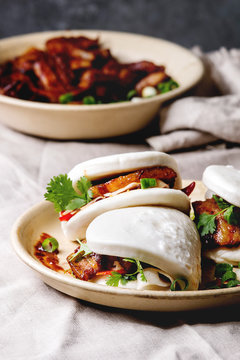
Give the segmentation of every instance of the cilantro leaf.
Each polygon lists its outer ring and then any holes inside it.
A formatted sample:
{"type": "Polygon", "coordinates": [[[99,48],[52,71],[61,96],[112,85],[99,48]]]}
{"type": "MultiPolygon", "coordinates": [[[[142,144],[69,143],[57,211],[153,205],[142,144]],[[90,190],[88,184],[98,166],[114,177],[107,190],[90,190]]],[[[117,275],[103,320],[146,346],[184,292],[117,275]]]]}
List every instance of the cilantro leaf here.
{"type": "Polygon", "coordinates": [[[114,271],[112,271],[111,275],[108,276],[106,283],[107,285],[117,287],[119,286],[119,282],[121,282],[122,285],[124,285],[129,281],[133,281],[137,279],[137,276],[140,272],[141,280],[143,281],[147,281],[147,280],[144,274],[143,268],[139,260],[135,259],[127,258],[125,258],[122,260],[136,264],[137,269],[134,273],[128,274],[122,274],[118,272],[114,271]]]}
{"type": "Polygon", "coordinates": [[[110,286],[118,287],[119,283],[122,278],[122,274],[121,274],[117,272],[113,271],[108,277],[106,283],[109,287],[110,286]]]}
{"type": "Polygon", "coordinates": [[[216,229],[216,225],[215,221],[216,215],[212,215],[203,213],[199,217],[197,225],[198,230],[200,230],[200,235],[203,236],[204,236],[210,233],[211,234],[213,234],[214,233],[216,229]]]}
{"type": "Polygon", "coordinates": [[[91,182],[87,179],[88,178],[84,176],[80,178],[80,179],[77,183],[77,187],[81,193],[83,199],[84,199],[88,202],[90,202],[92,198],[93,194],[91,190],[88,189],[92,186],[91,182]]]}
{"type": "Polygon", "coordinates": [[[79,197],[77,198],[72,199],[66,207],[66,210],[74,210],[80,208],[85,205],[87,204],[86,200],[79,197]]]}
{"type": "Polygon", "coordinates": [[[44,195],[45,199],[53,203],[54,205],[55,210],[58,212],[65,210],[69,202],[74,198],[78,196],[78,195],[73,188],[71,179],[68,178],[67,174],[62,174],[56,177],[56,175],[52,178],[47,186],[47,191],[44,195]]]}
{"type": "Polygon", "coordinates": [[[240,210],[236,206],[232,205],[224,212],[224,217],[227,222],[231,225],[235,225],[239,226],[240,222],[240,210]]]}
{"type": "Polygon", "coordinates": [[[228,208],[231,205],[222,198],[216,195],[211,196],[213,197],[213,198],[216,202],[219,208],[223,210],[224,209],[228,208]]]}
{"type": "Polygon", "coordinates": [[[45,199],[52,202],[56,211],[60,212],[64,210],[74,210],[81,207],[85,205],[92,200],[92,192],[88,189],[91,187],[91,183],[86,177],[82,177],[77,183],[77,187],[81,192],[81,196],[76,192],[73,187],[72,181],[67,174],[60,174],[59,176],[55,176],[52,178],[47,186],[47,191],[44,195],[45,199]]]}
{"type": "Polygon", "coordinates": [[[224,273],[231,271],[232,271],[233,267],[231,264],[225,263],[218,263],[217,265],[216,263],[215,270],[215,277],[221,278],[222,277],[224,273]]]}

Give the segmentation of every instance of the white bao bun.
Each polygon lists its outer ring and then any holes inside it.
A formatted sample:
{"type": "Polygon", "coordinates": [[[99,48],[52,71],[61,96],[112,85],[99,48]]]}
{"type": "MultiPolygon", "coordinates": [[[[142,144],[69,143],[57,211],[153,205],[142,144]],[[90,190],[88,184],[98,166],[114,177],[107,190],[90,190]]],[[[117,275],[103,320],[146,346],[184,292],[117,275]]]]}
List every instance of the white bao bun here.
{"type": "Polygon", "coordinates": [[[160,166],[166,166],[172,169],[177,173],[177,177],[175,181],[174,188],[180,189],[182,185],[181,177],[179,173],[177,164],[174,158],[169,155],[165,153],[154,151],[146,151],[144,152],[133,152],[129,153],[119,154],[96,158],[81,163],[77,165],[70,171],[68,175],[73,182],[73,186],[76,190],[76,184],[80,177],[85,176],[91,181],[96,180],[113,175],[134,171],[138,169],[149,167],[160,166]]]}
{"type": "Polygon", "coordinates": [[[175,208],[185,213],[189,213],[190,207],[190,201],[187,195],[180,190],[164,188],[151,188],[147,189],[138,189],[122,193],[115,196],[106,198],[86,206],[71,218],[67,221],[62,221],[61,224],[63,232],[66,238],[73,241],[75,238],[84,239],[86,234],[86,229],[93,219],[98,216],[107,211],[122,208],[137,206],[150,205],[165,206],[175,208]]]}
{"type": "Polygon", "coordinates": [[[238,170],[232,166],[216,165],[211,165],[206,168],[203,174],[202,180],[205,185],[212,191],[216,194],[235,206],[240,207],[240,170],[238,170]]]}
{"type": "Polygon", "coordinates": [[[195,225],[188,216],[177,210],[169,208],[154,207],[148,206],[140,207],[134,207],[109,211],[95,218],[88,227],[86,234],[87,243],[89,248],[96,253],[123,257],[134,258],[156,267],[164,271],[175,279],[181,276],[189,280],[189,290],[194,290],[198,289],[201,276],[200,255],[201,249],[199,235],[195,225]]]}

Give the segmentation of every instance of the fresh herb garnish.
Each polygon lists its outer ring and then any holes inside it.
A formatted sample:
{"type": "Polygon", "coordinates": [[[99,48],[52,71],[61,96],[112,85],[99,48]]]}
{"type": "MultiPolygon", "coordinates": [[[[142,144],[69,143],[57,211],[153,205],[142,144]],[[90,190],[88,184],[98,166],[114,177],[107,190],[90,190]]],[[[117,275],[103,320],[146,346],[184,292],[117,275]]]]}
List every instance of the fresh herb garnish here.
{"type": "Polygon", "coordinates": [[[213,195],[213,198],[216,202],[218,206],[221,210],[216,214],[208,214],[204,213],[199,216],[198,218],[197,227],[199,231],[200,229],[200,235],[203,236],[214,233],[216,229],[216,222],[215,220],[217,216],[223,213],[224,217],[225,220],[231,225],[238,225],[240,222],[240,213],[239,208],[227,202],[220,197],[213,195]]]}
{"type": "Polygon", "coordinates": [[[174,89],[179,87],[179,84],[175,81],[171,79],[168,81],[162,82],[157,85],[157,89],[162,93],[165,93],[170,91],[174,89]]]}
{"type": "Polygon", "coordinates": [[[92,192],[88,189],[91,187],[91,183],[86,177],[82,176],[77,183],[77,187],[81,193],[81,195],[77,193],[74,189],[72,184],[72,180],[66,174],[62,175],[62,174],[52,178],[47,186],[47,191],[44,195],[45,199],[52,202],[56,211],[60,212],[64,210],[74,210],[83,206],[90,202],[92,198],[92,192]]]}
{"type": "Polygon", "coordinates": [[[240,285],[240,281],[238,281],[236,277],[237,277],[236,273],[233,270],[233,265],[226,263],[220,263],[215,265],[215,278],[216,278],[212,284],[206,288],[211,289],[215,289],[226,288],[235,287],[239,285],[240,285]]]}
{"type": "Polygon", "coordinates": [[[140,178],[141,189],[143,189],[155,187],[157,186],[157,182],[155,178],[142,178],[141,180],[140,178]]]}
{"type": "Polygon", "coordinates": [[[74,98],[72,93],[66,93],[59,96],[59,103],[64,104],[66,104],[73,101],[74,98]]]}
{"type": "Polygon", "coordinates": [[[82,242],[78,239],[76,239],[80,246],[80,247],[77,252],[72,255],[69,260],[69,261],[73,261],[78,262],[82,259],[82,257],[86,256],[92,253],[92,251],[88,248],[87,244],[82,242]]]}
{"type": "Polygon", "coordinates": [[[187,279],[183,277],[180,277],[176,279],[171,283],[170,290],[172,291],[176,291],[180,290],[181,291],[187,290],[187,289],[189,285],[189,283],[187,279]],[[185,283],[184,284],[184,289],[181,285],[181,282],[185,283]],[[178,284],[179,288],[179,290],[177,287],[178,284]]]}
{"type": "Polygon", "coordinates": [[[232,271],[233,267],[231,264],[225,263],[218,263],[220,264],[216,264],[215,271],[215,277],[218,278],[222,278],[223,274],[227,272],[232,271]]]}
{"type": "Polygon", "coordinates": [[[53,237],[49,237],[45,239],[42,243],[42,247],[44,251],[52,253],[53,252],[58,249],[59,245],[58,241],[53,237]]]}
{"type": "Polygon", "coordinates": [[[216,229],[215,218],[218,215],[212,215],[203,213],[203,214],[200,215],[198,219],[197,226],[198,230],[200,230],[200,235],[203,236],[204,236],[210,233],[211,234],[213,234],[214,233],[216,229]]]}
{"type": "Polygon", "coordinates": [[[139,260],[135,259],[127,258],[125,258],[122,260],[133,263],[136,265],[137,269],[134,273],[128,274],[122,274],[118,272],[114,271],[108,277],[106,283],[107,285],[116,287],[119,286],[119,282],[121,282],[122,285],[125,285],[128,281],[132,281],[137,279],[137,276],[139,273],[142,281],[147,281],[147,280],[144,274],[143,268],[139,260]]]}

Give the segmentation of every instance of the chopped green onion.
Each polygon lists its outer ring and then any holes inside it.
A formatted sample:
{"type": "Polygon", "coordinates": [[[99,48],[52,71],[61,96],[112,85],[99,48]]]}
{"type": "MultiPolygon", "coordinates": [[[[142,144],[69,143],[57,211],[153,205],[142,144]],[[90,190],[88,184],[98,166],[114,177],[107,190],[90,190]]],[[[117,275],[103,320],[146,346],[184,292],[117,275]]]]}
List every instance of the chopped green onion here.
{"type": "Polygon", "coordinates": [[[92,105],[97,103],[95,98],[92,96],[85,96],[83,99],[83,104],[88,105],[92,105]]]}
{"type": "Polygon", "coordinates": [[[149,98],[157,95],[157,91],[156,88],[155,88],[151,86],[145,86],[147,87],[143,88],[142,93],[142,97],[145,98],[149,98]]]}
{"type": "Polygon", "coordinates": [[[66,104],[72,101],[73,101],[73,94],[71,93],[66,93],[59,96],[59,103],[64,104],[66,104]]]}
{"type": "Polygon", "coordinates": [[[50,238],[46,238],[42,243],[42,247],[46,252],[50,252],[51,253],[58,249],[59,245],[58,241],[54,238],[52,237],[48,237],[50,238]]]}
{"type": "Polygon", "coordinates": [[[165,93],[170,91],[174,89],[179,87],[179,84],[175,81],[171,79],[168,81],[162,82],[157,85],[157,89],[162,93],[165,93]]]}
{"type": "Polygon", "coordinates": [[[133,97],[137,95],[137,91],[134,89],[133,89],[129,91],[126,96],[127,100],[131,100],[133,97]]]}
{"type": "Polygon", "coordinates": [[[75,253],[73,253],[73,254],[69,260],[72,261],[79,262],[83,257],[88,255],[92,253],[92,251],[88,248],[87,244],[82,242],[78,239],[76,239],[80,246],[79,250],[75,253]]]}
{"type": "Polygon", "coordinates": [[[143,189],[155,187],[157,186],[157,182],[155,178],[142,178],[141,180],[140,178],[141,189],[143,189]]]}
{"type": "Polygon", "coordinates": [[[221,264],[216,264],[215,271],[215,277],[219,278],[223,278],[221,277],[227,272],[232,271],[233,267],[232,265],[225,263],[219,263],[221,264]]]}
{"type": "Polygon", "coordinates": [[[179,285],[180,287],[180,291],[182,291],[187,290],[187,289],[189,285],[189,284],[188,280],[183,277],[181,277],[176,279],[171,283],[170,290],[173,291],[178,291],[176,287],[176,285],[179,285]],[[182,288],[180,284],[182,283],[180,282],[184,282],[184,288],[182,288]]]}

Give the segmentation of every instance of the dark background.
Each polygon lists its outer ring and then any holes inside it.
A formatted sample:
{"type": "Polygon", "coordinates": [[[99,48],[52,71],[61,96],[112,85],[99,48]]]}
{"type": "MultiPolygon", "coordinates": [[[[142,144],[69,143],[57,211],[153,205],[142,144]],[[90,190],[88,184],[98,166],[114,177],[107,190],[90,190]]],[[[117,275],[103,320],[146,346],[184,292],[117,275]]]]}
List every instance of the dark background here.
{"type": "Polygon", "coordinates": [[[125,31],[154,36],[172,41],[189,48],[199,44],[204,51],[214,50],[224,46],[228,48],[239,48],[240,38],[240,0],[123,0],[0,0],[0,38],[20,34],[39,31],[65,29],[95,29],[125,31]]]}

